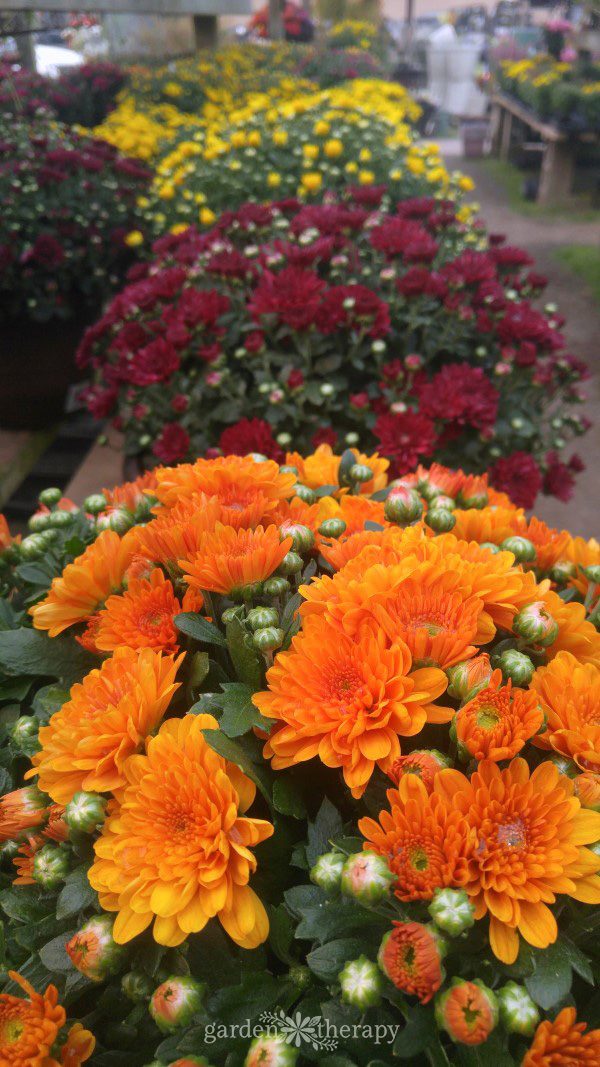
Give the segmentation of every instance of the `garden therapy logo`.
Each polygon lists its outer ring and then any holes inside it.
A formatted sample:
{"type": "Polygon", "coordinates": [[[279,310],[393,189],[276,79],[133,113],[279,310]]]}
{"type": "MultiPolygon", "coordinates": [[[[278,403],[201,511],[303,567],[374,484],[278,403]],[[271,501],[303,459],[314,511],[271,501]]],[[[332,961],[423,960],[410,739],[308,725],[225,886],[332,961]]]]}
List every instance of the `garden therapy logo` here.
{"type": "Polygon", "coordinates": [[[335,1024],[320,1016],[305,1016],[298,1010],[294,1016],[289,1016],[280,1008],[278,1011],[264,1011],[254,1025],[250,1019],[241,1024],[226,1024],[212,1023],[205,1026],[204,1039],[207,1045],[224,1039],[255,1038],[255,1044],[276,1041],[280,1047],[289,1046],[299,1049],[304,1045],[309,1045],[316,1051],[328,1052],[336,1050],[341,1039],[345,1042],[364,1038],[376,1045],[385,1044],[393,1045],[401,1025],[335,1024]]]}
{"type": "Polygon", "coordinates": [[[327,1031],[336,1032],[336,1028],[330,1028],[324,1021],[321,1016],[303,1017],[299,1010],[293,1018],[286,1015],[281,1009],[278,1013],[270,1012],[263,1012],[259,1018],[267,1027],[285,1037],[286,1043],[300,1048],[303,1042],[312,1046],[316,1051],[323,1050],[332,1051],[336,1049],[338,1044],[337,1037],[329,1036],[327,1031]]]}

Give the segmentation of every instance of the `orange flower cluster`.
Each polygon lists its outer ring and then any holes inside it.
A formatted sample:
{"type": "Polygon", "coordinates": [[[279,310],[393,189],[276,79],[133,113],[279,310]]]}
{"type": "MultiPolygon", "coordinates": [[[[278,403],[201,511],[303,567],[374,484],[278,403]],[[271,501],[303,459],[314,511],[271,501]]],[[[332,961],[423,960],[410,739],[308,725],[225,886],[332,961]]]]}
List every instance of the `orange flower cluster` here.
{"type": "Polygon", "coordinates": [[[95,1046],[95,1040],[92,1034],[77,1023],[71,1027],[59,1052],[60,1060],[55,1059],[53,1051],[66,1020],[65,1010],[58,1002],[58,993],[54,985],[49,985],[44,994],[40,994],[20,975],[10,970],[9,977],[24,990],[28,999],[23,999],[7,993],[0,993],[0,1062],[7,1067],[78,1067],[90,1058],[95,1046]]]}

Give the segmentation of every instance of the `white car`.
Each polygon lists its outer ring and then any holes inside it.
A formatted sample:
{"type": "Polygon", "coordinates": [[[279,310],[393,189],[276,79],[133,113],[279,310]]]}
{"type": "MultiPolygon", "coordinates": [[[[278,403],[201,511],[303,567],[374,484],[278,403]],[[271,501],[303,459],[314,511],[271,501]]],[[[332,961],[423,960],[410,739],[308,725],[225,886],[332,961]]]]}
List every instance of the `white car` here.
{"type": "Polygon", "coordinates": [[[35,44],[35,56],[37,72],[48,77],[57,78],[63,68],[79,66],[85,62],[84,57],[74,50],[54,45],[35,44]]]}

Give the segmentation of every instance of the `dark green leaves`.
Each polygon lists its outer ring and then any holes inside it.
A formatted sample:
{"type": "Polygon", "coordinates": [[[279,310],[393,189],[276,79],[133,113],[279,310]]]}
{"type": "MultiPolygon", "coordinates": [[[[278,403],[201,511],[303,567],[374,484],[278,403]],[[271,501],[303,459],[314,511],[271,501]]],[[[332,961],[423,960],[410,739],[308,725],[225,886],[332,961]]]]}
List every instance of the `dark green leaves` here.
{"type": "Polygon", "coordinates": [[[525,979],[525,984],[530,995],[535,1002],[547,1012],[570,992],[572,979],[571,964],[560,942],[545,949],[533,951],[534,965],[534,970],[532,975],[525,979]]]}
{"type": "Polygon", "coordinates": [[[193,639],[200,642],[225,647],[227,643],[219,629],[205,619],[201,615],[194,613],[182,613],[174,616],[174,622],[178,630],[193,639]]]}
{"type": "Polygon", "coordinates": [[[331,850],[331,839],[342,834],[343,830],[342,818],[334,806],[326,796],[321,805],[315,821],[308,826],[308,838],[307,857],[311,867],[321,855],[331,850]]]}
{"type": "Polygon", "coordinates": [[[56,918],[61,919],[76,914],[93,903],[96,898],[96,893],[89,884],[86,868],[80,867],[68,875],[65,884],[58,897],[56,908],[56,918]]]}
{"type": "Polygon", "coordinates": [[[251,759],[246,749],[238,742],[230,738],[221,730],[203,730],[202,733],[210,747],[220,755],[234,763],[254,782],[267,801],[271,805],[270,779],[264,765],[256,763],[251,759]]]}
{"type": "Polygon", "coordinates": [[[252,702],[252,698],[254,691],[250,686],[239,682],[223,683],[224,696],[223,703],[223,713],[219,723],[221,730],[231,738],[241,736],[256,726],[268,732],[272,725],[271,721],[264,718],[252,702]]]}
{"type": "Polygon", "coordinates": [[[262,682],[262,668],[258,653],[251,644],[251,638],[237,617],[227,624],[226,630],[228,650],[237,676],[240,681],[251,687],[255,691],[261,688],[262,682]]]}
{"type": "Polygon", "coordinates": [[[97,665],[97,659],[78,645],[72,637],[59,637],[51,639],[44,633],[25,628],[13,631],[0,632],[0,668],[10,675],[50,676],[61,680],[68,686],[79,680],[97,665]]]}

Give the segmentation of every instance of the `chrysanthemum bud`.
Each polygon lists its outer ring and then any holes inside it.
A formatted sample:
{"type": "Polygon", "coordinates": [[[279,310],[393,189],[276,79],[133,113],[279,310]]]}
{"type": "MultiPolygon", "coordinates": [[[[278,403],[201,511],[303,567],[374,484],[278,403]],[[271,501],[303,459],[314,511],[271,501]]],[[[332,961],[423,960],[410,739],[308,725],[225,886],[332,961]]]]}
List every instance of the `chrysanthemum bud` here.
{"type": "Polygon", "coordinates": [[[445,509],[452,510],[456,507],[456,502],[453,498],[445,494],[440,495],[435,497],[434,502],[434,506],[436,509],[441,508],[445,509]]]}
{"type": "Polygon", "coordinates": [[[281,540],[287,537],[292,537],[292,550],[298,553],[306,552],[313,548],[315,541],[314,535],[309,527],[298,523],[294,523],[286,521],[279,527],[281,540]]]}
{"type": "Polygon", "coordinates": [[[331,893],[336,891],[340,888],[342,872],[346,858],[342,853],[336,852],[329,852],[320,856],[310,871],[310,878],[312,882],[321,888],[326,892],[331,893]]]}
{"type": "Polygon", "coordinates": [[[312,973],[309,967],[298,964],[290,967],[288,974],[289,978],[298,989],[307,989],[312,984],[313,978],[312,973]]]}
{"type": "Polygon", "coordinates": [[[351,466],[348,476],[350,482],[364,483],[370,481],[373,477],[373,472],[371,468],[364,464],[356,463],[351,466]]]}
{"type": "Polygon", "coordinates": [[[298,467],[291,465],[280,465],[280,472],[292,473],[297,476],[299,475],[298,467]]]}
{"type": "Polygon", "coordinates": [[[600,812],[600,774],[588,771],[578,775],[573,779],[575,794],[583,808],[589,809],[600,812]]]}
{"type": "Polygon", "coordinates": [[[243,608],[242,606],[236,606],[225,609],[221,616],[221,621],[224,626],[226,626],[235,620],[242,618],[243,608]]]}
{"type": "Polygon", "coordinates": [[[346,531],[347,525],[345,521],[339,518],[331,518],[323,521],[319,527],[319,534],[324,537],[327,538],[337,539],[346,531]]]}
{"type": "Polygon", "coordinates": [[[479,547],[488,551],[494,555],[500,553],[500,548],[497,544],[490,542],[481,542],[479,547]]]}
{"type": "Polygon", "coordinates": [[[20,542],[19,549],[20,555],[22,559],[30,561],[40,558],[45,552],[48,543],[42,533],[35,533],[26,537],[20,542]]]}
{"type": "Polygon", "coordinates": [[[493,992],[478,979],[472,982],[454,978],[449,989],[438,995],[435,1001],[435,1016],[438,1027],[445,1030],[454,1042],[470,1045],[478,1045],[486,1041],[498,1022],[498,1003],[493,992]]]}
{"type": "Polygon", "coordinates": [[[146,973],[139,971],[129,971],[123,977],[121,981],[121,987],[124,994],[135,1003],[139,1003],[150,999],[155,987],[154,983],[146,973]]]}
{"type": "Polygon", "coordinates": [[[341,987],[341,998],[343,1002],[364,1010],[377,1004],[381,998],[382,984],[381,973],[376,964],[363,955],[354,960],[347,963],[337,977],[341,987]]]}
{"type": "Polygon", "coordinates": [[[32,715],[19,716],[10,729],[10,734],[15,744],[20,747],[37,738],[40,722],[32,715]]]}
{"type": "Polygon", "coordinates": [[[493,672],[488,654],[483,653],[471,659],[457,664],[447,669],[446,673],[449,679],[448,694],[453,697],[464,701],[471,699],[480,691],[488,685],[493,672]]]}
{"type": "Polygon", "coordinates": [[[133,514],[125,506],[118,506],[105,513],[97,515],[96,524],[97,532],[102,532],[106,530],[112,530],[120,534],[127,532],[134,524],[135,520],[133,514]]]}
{"type": "Polygon", "coordinates": [[[270,1036],[267,1032],[253,1040],[244,1062],[244,1067],[262,1067],[266,1065],[270,1067],[293,1067],[296,1063],[299,1053],[292,1045],[288,1044],[285,1036],[281,1034],[270,1036]]]}
{"type": "Polygon", "coordinates": [[[91,918],[66,944],[65,949],[74,967],[87,977],[95,981],[101,981],[118,971],[126,955],[126,948],[115,943],[112,932],[114,921],[108,914],[91,918]]]}
{"type": "Polygon", "coordinates": [[[58,510],[51,513],[48,517],[48,527],[57,529],[66,528],[72,525],[76,517],[72,512],[63,510],[58,510]]]}
{"type": "Polygon", "coordinates": [[[273,627],[265,627],[255,631],[253,635],[253,642],[254,646],[258,651],[265,652],[273,651],[281,646],[285,637],[285,632],[279,628],[273,627]]]}
{"type": "Polygon", "coordinates": [[[438,533],[451,531],[456,523],[456,518],[451,510],[443,508],[431,507],[426,514],[424,521],[431,529],[438,533]]]}
{"type": "Polygon", "coordinates": [[[444,979],[444,973],[441,962],[447,948],[446,941],[433,924],[394,921],[391,932],[386,933],[381,943],[378,955],[378,964],[381,970],[397,989],[409,995],[416,995],[423,1004],[427,1003],[439,989],[444,979]]]}
{"type": "Polygon", "coordinates": [[[576,576],[577,570],[576,565],[569,561],[562,560],[554,564],[550,571],[550,576],[553,581],[560,585],[564,585],[576,576]]]}
{"type": "Polygon", "coordinates": [[[33,533],[39,533],[49,528],[50,522],[50,515],[47,511],[42,513],[36,513],[29,518],[27,523],[29,530],[33,533]]]}
{"type": "Polygon", "coordinates": [[[503,540],[500,545],[501,550],[513,553],[517,562],[535,562],[537,555],[535,546],[532,541],[524,537],[513,535],[503,540]]]}
{"type": "Polygon", "coordinates": [[[106,497],[102,494],[92,494],[85,498],[83,502],[83,510],[94,515],[99,514],[107,508],[108,504],[106,497]]]}
{"type": "Polygon", "coordinates": [[[247,617],[247,621],[250,627],[254,631],[270,627],[276,627],[279,622],[279,614],[274,608],[262,607],[256,607],[249,611],[247,617]]]}
{"type": "Polygon", "coordinates": [[[188,976],[173,976],[157,987],[151,997],[149,1007],[149,1011],[157,1025],[163,1032],[168,1032],[187,1025],[194,1014],[201,1009],[204,995],[207,987],[204,983],[199,983],[188,976]]]}
{"type": "Polygon", "coordinates": [[[275,597],[279,597],[290,591],[290,584],[284,577],[272,577],[264,583],[264,592],[266,596],[275,597]]]}
{"type": "Polygon", "coordinates": [[[384,505],[384,516],[387,521],[402,524],[407,524],[417,521],[423,513],[423,504],[421,498],[415,489],[403,486],[397,486],[390,491],[384,505]]]}
{"type": "Polygon", "coordinates": [[[532,1035],[540,1019],[538,1008],[524,987],[512,981],[496,991],[496,995],[499,1005],[500,1021],[508,1033],[517,1033],[524,1036],[532,1035]]]}
{"type": "Polygon", "coordinates": [[[513,619],[513,632],[519,636],[543,647],[548,647],[555,641],[558,634],[558,626],[542,600],[525,606],[513,619]]]}
{"type": "Polygon", "coordinates": [[[297,497],[299,497],[305,504],[311,505],[315,503],[317,499],[316,495],[312,489],[300,483],[296,483],[294,487],[294,491],[297,497]]]}
{"type": "Polygon", "coordinates": [[[57,504],[58,504],[62,496],[62,492],[60,488],[54,487],[50,487],[40,492],[38,499],[40,504],[49,508],[51,508],[57,504]]]}
{"type": "Polygon", "coordinates": [[[64,818],[70,830],[90,834],[104,822],[107,799],[97,794],[78,791],[67,805],[65,809],[64,818]]]}
{"type": "Polygon", "coordinates": [[[236,600],[249,601],[261,596],[263,592],[263,583],[259,581],[238,588],[232,591],[232,598],[236,600]]]}
{"type": "Polygon", "coordinates": [[[458,495],[461,507],[465,509],[482,509],[488,506],[489,500],[487,492],[483,491],[469,495],[465,495],[460,490],[458,495]]]}
{"type": "Polygon", "coordinates": [[[586,567],[581,568],[588,579],[592,582],[596,584],[600,584],[600,565],[590,565],[586,567]]]}
{"type": "Polygon", "coordinates": [[[396,758],[388,773],[390,777],[397,785],[406,774],[413,774],[420,778],[429,793],[433,788],[435,775],[441,770],[451,766],[452,762],[450,757],[433,748],[428,750],[414,750],[410,753],[396,758]]]}
{"type": "Polygon", "coordinates": [[[439,888],[434,891],[433,900],[428,907],[429,913],[438,927],[446,933],[453,937],[458,936],[474,924],[474,918],[475,908],[465,890],[448,888],[439,888]]]}
{"type": "Polygon", "coordinates": [[[55,888],[64,881],[69,872],[69,859],[65,850],[50,844],[46,844],[34,854],[32,866],[32,876],[34,880],[45,888],[55,888]]]}
{"type": "Polygon", "coordinates": [[[299,572],[303,566],[303,561],[301,556],[297,552],[291,551],[284,556],[278,570],[278,572],[283,575],[292,575],[299,572]]]}
{"type": "Polygon", "coordinates": [[[515,649],[507,649],[499,656],[495,658],[494,663],[502,672],[505,681],[511,679],[514,685],[522,687],[529,685],[535,672],[535,668],[530,658],[525,654],[515,649]]]}
{"type": "Polygon", "coordinates": [[[373,903],[385,898],[388,894],[390,887],[395,881],[395,876],[382,856],[374,852],[366,851],[348,856],[342,869],[341,886],[343,893],[356,899],[368,903],[373,903]]]}

